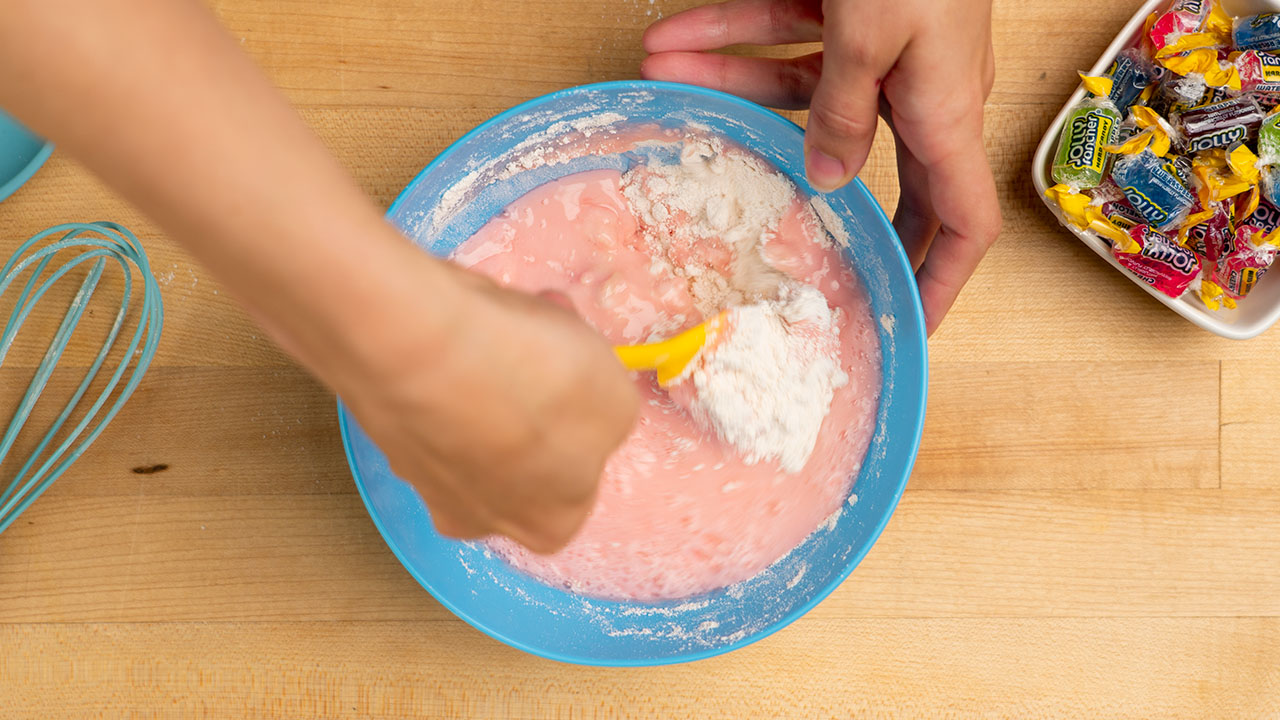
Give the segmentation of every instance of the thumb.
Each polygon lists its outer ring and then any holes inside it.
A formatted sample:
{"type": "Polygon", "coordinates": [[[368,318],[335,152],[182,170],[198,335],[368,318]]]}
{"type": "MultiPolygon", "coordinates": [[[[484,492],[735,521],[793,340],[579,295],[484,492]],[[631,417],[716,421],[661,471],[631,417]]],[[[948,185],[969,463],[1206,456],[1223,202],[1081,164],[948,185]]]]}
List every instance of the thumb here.
{"type": "Polygon", "coordinates": [[[881,81],[896,61],[897,52],[883,52],[876,48],[874,38],[859,37],[857,33],[841,32],[841,23],[833,22],[826,28],[820,79],[812,97],[805,139],[806,171],[809,181],[818,191],[827,192],[846,185],[860,171],[868,156],[877,127],[881,81]]]}

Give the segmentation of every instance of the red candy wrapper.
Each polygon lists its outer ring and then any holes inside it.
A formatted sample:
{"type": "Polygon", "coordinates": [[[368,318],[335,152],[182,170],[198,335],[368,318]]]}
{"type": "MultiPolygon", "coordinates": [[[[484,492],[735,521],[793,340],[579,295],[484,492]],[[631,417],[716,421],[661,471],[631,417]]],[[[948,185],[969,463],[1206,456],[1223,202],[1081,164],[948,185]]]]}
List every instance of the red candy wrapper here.
{"type": "Polygon", "coordinates": [[[1238,55],[1234,62],[1240,74],[1242,90],[1248,92],[1272,95],[1280,92],[1280,56],[1270,53],[1251,50],[1238,55]]]}
{"type": "Polygon", "coordinates": [[[1243,223],[1257,227],[1268,233],[1280,226],[1280,210],[1265,199],[1261,199],[1258,204],[1255,210],[1243,223]]]}
{"type": "Polygon", "coordinates": [[[1220,286],[1229,297],[1238,300],[1246,296],[1272,265],[1280,248],[1270,243],[1255,244],[1252,239],[1264,232],[1259,228],[1246,225],[1236,229],[1232,250],[1217,260],[1213,281],[1220,286]]]}
{"type": "Polygon", "coordinates": [[[1157,17],[1151,27],[1148,36],[1155,50],[1159,50],[1176,41],[1184,35],[1199,31],[1204,25],[1212,8],[1213,0],[1174,0],[1169,9],[1157,17]]]}
{"type": "Polygon", "coordinates": [[[1191,229],[1188,235],[1187,246],[1204,259],[1208,266],[1216,265],[1218,259],[1234,249],[1234,236],[1232,226],[1232,214],[1228,204],[1224,203],[1217,206],[1214,215],[1207,221],[1191,229]]]}
{"type": "Polygon", "coordinates": [[[1137,246],[1125,248],[1113,244],[1112,252],[1117,261],[1144,281],[1170,297],[1179,298],[1197,277],[1201,268],[1201,260],[1193,251],[1178,244],[1175,240],[1146,225],[1134,227],[1128,234],[1137,246]]]}

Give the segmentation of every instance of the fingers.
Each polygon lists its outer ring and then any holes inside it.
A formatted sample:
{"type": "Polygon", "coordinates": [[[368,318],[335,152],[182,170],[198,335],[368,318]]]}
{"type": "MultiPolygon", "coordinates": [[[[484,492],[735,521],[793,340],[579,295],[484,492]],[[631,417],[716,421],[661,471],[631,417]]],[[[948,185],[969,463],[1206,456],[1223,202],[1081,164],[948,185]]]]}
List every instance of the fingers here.
{"type": "Polygon", "coordinates": [[[655,23],[644,35],[645,50],[655,54],[642,65],[642,75],[648,79],[678,81],[719,89],[779,108],[800,108],[811,100],[809,125],[806,134],[806,170],[811,184],[821,191],[831,191],[849,182],[865,163],[875,131],[880,81],[889,72],[902,48],[901,34],[877,33],[873,28],[883,24],[860,22],[859,12],[865,10],[865,3],[829,3],[824,27],[822,3],[818,0],[734,0],[725,3],[695,8],[655,23]],[[766,45],[820,40],[824,42],[825,53],[789,62],[691,54],[742,43],[766,45]]]}
{"type": "Polygon", "coordinates": [[[806,107],[817,85],[823,62],[821,53],[785,60],[746,58],[696,52],[663,52],[649,57],[641,64],[641,75],[646,79],[686,83],[719,90],[744,97],[760,104],[785,109],[798,109],[806,107]]]}
{"type": "Polygon", "coordinates": [[[929,194],[928,171],[901,136],[894,123],[892,109],[882,93],[879,108],[880,116],[885,119],[894,135],[900,190],[899,201],[892,221],[913,270],[918,270],[939,228],[939,222],[929,194]]]}
{"type": "Polygon", "coordinates": [[[474,503],[457,493],[446,479],[453,477],[452,473],[433,459],[417,456],[415,466],[420,472],[411,474],[403,471],[397,463],[392,463],[392,470],[396,475],[409,481],[428,508],[430,518],[436,530],[440,535],[460,540],[478,539],[493,533],[494,529],[474,503]]]}
{"type": "Polygon", "coordinates": [[[855,15],[862,3],[832,4],[824,36],[824,53],[820,80],[813,94],[805,140],[806,170],[810,183],[820,191],[831,191],[848,183],[861,169],[869,153],[876,129],[881,80],[892,68],[902,48],[895,36],[877,35],[855,15]]]}
{"type": "Polygon", "coordinates": [[[445,514],[441,512],[432,512],[431,518],[437,532],[443,536],[461,540],[484,538],[488,533],[487,529],[471,522],[464,518],[445,514]]]}
{"type": "MultiPolygon", "coordinates": [[[[603,470],[603,459],[595,466],[571,468],[560,462],[527,466],[525,477],[514,483],[501,496],[484,498],[468,491],[472,482],[429,457],[417,456],[415,466],[425,471],[414,476],[392,468],[399,477],[408,478],[428,508],[431,521],[440,535],[460,540],[476,539],[494,535],[505,536],[536,553],[549,554],[559,550],[569,543],[586,520],[595,504],[597,481],[603,470]]],[[[570,457],[562,452],[555,454],[557,458],[570,457]]]]}
{"type": "Polygon", "coordinates": [[[991,232],[980,235],[962,234],[944,226],[939,230],[932,247],[917,275],[926,322],[927,333],[933,334],[958,297],[962,288],[972,275],[999,232],[998,212],[991,232]]]}
{"type": "Polygon", "coordinates": [[[560,550],[570,542],[586,521],[595,505],[598,471],[587,473],[576,480],[565,474],[566,469],[562,468],[558,473],[547,470],[534,470],[526,480],[527,486],[513,489],[508,498],[508,503],[498,511],[488,532],[509,537],[535,553],[550,554],[560,550]],[[558,494],[549,497],[537,490],[556,486],[576,488],[580,491],[570,495],[558,494]]]}
{"type": "Polygon", "coordinates": [[[983,96],[984,100],[989,98],[994,86],[995,76],[995,62],[993,50],[989,49],[985,55],[983,63],[983,96]]]}
{"type": "Polygon", "coordinates": [[[928,331],[932,334],[955,301],[960,291],[1000,232],[1001,220],[995,185],[979,136],[968,148],[961,148],[929,168],[929,191],[941,226],[917,274],[928,331]]]}
{"type": "Polygon", "coordinates": [[[436,530],[440,535],[461,540],[481,538],[491,533],[492,529],[470,510],[465,501],[438,484],[439,474],[434,479],[426,482],[414,482],[413,485],[429,509],[429,515],[436,530]]]}
{"type": "Polygon", "coordinates": [[[737,44],[771,45],[817,41],[821,39],[821,2],[817,0],[733,0],[694,8],[655,22],[645,33],[643,40],[645,52],[693,51],[718,49],[737,44]]]}
{"type": "Polygon", "coordinates": [[[492,535],[503,535],[538,554],[550,554],[562,549],[573,537],[586,519],[594,503],[594,495],[582,501],[567,503],[540,504],[507,510],[506,517],[482,516],[463,499],[454,493],[416,485],[430,511],[430,517],[437,532],[443,536],[460,540],[476,539],[492,535]]]}
{"type": "Polygon", "coordinates": [[[901,191],[898,205],[893,218],[893,223],[913,269],[919,270],[940,226],[929,192],[929,172],[899,137],[897,144],[897,164],[901,191]]]}
{"type": "MultiPolygon", "coordinates": [[[[884,83],[884,94],[891,107],[891,122],[899,140],[915,158],[927,179],[919,180],[919,168],[907,167],[915,179],[903,181],[909,211],[922,213],[926,201],[908,191],[927,187],[927,201],[940,226],[916,273],[928,331],[935,331],[1000,231],[1001,222],[995,182],[985,153],[983,131],[983,106],[987,91],[990,48],[982,45],[972,47],[966,60],[940,65],[935,55],[922,45],[909,47],[884,83]]],[[[909,231],[916,232],[922,220],[902,218],[909,231]]]]}
{"type": "Polygon", "coordinates": [[[517,526],[498,529],[499,533],[510,537],[533,552],[540,554],[552,554],[564,548],[573,538],[588,518],[590,509],[594,503],[594,498],[591,503],[566,507],[551,508],[540,510],[536,518],[517,526]]]}

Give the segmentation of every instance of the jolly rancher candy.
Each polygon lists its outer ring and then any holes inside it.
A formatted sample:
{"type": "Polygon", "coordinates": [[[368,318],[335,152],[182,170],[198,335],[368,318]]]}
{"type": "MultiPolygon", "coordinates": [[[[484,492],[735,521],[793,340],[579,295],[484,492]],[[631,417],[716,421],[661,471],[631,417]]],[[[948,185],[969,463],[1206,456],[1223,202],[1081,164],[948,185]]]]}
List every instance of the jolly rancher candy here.
{"type": "Polygon", "coordinates": [[[1251,50],[1238,55],[1234,61],[1241,77],[1241,89],[1246,92],[1265,94],[1271,94],[1280,93],[1280,56],[1266,52],[1251,50]]]}
{"type": "Polygon", "coordinates": [[[1243,224],[1251,225],[1262,228],[1268,232],[1280,227],[1280,209],[1268,201],[1262,200],[1258,205],[1252,214],[1245,219],[1243,224]]]}
{"type": "Polygon", "coordinates": [[[1119,54],[1105,74],[1112,82],[1112,88],[1109,95],[1111,101],[1121,113],[1125,113],[1139,98],[1147,87],[1160,80],[1164,73],[1163,69],[1150,62],[1139,48],[1131,48],[1119,54]]]}
{"type": "Polygon", "coordinates": [[[1204,26],[1212,8],[1212,0],[1174,0],[1168,10],[1158,15],[1152,24],[1148,36],[1154,48],[1159,50],[1175,42],[1184,35],[1197,32],[1204,26]]]}
{"type": "Polygon", "coordinates": [[[1245,226],[1238,230],[1234,251],[1218,260],[1214,280],[1225,292],[1229,297],[1239,300],[1246,296],[1272,265],[1280,248],[1271,240],[1262,239],[1262,231],[1256,230],[1256,240],[1243,237],[1256,229],[1245,226]]]}
{"type": "Polygon", "coordinates": [[[1233,37],[1237,49],[1242,51],[1249,50],[1256,50],[1267,51],[1280,50],[1280,15],[1273,12],[1235,19],[1233,37]]]}
{"type": "Polygon", "coordinates": [[[1175,240],[1145,225],[1141,225],[1131,229],[1128,233],[1133,242],[1125,244],[1113,243],[1112,252],[1117,261],[1144,281],[1164,294],[1174,298],[1180,297],[1198,276],[1201,269],[1201,260],[1191,250],[1178,244],[1175,240]]]}
{"type": "Polygon", "coordinates": [[[1209,309],[1233,308],[1280,256],[1280,77],[1280,13],[1232,19],[1218,0],[1165,0],[1165,8],[1148,17],[1142,40],[1115,56],[1104,76],[1081,76],[1091,98],[1071,109],[1061,134],[1051,174],[1058,184],[1045,192],[1063,223],[1107,241],[1116,262],[1165,295],[1176,298],[1194,290],[1209,309]]]}
{"type": "Polygon", "coordinates": [[[1261,179],[1260,186],[1263,197],[1273,205],[1280,204],[1280,165],[1267,165],[1260,170],[1261,179]]]}
{"type": "Polygon", "coordinates": [[[1116,226],[1127,232],[1136,226],[1144,224],[1145,219],[1124,200],[1118,200],[1102,203],[1101,210],[1106,219],[1116,226]]]}
{"type": "Polygon", "coordinates": [[[1267,165],[1280,164],[1280,113],[1273,113],[1268,115],[1261,125],[1258,132],[1258,150],[1257,154],[1261,163],[1267,165]]]}
{"type": "Polygon", "coordinates": [[[1179,119],[1179,127],[1186,139],[1186,151],[1193,153],[1246,141],[1252,137],[1266,115],[1251,97],[1242,96],[1184,112],[1179,119]]]}
{"type": "Polygon", "coordinates": [[[1093,98],[1082,103],[1070,112],[1065,122],[1052,169],[1052,176],[1055,182],[1081,190],[1095,187],[1100,184],[1105,176],[1110,153],[1104,148],[1113,143],[1122,118],[1112,103],[1105,98],[1093,98]]]}
{"type": "Polygon", "coordinates": [[[1196,202],[1196,198],[1169,168],[1170,164],[1147,149],[1138,154],[1117,158],[1111,176],[1120,187],[1130,205],[1155,229],[1166,230],[1177,228],[1186,217],[1196,202]]]}
{"type": "Polygon", "coordinates": [[[1231,219],[1232,215],[1227,203],[1220,203],[1214,209],[1214,213],[1207,221],[1192,228],[1188,234],[1187,246],[1203,258],[1205,262],[1211,265],[1215,264],[1220,257],[1234,249],[1234,236],[1231,219]]]}
{"type": "Polygon", "coordinates": [[[1202,77],[1185,77],[1170,73],[1166,73],[1165,79],[1157,85],[1150,103],[1151,107],[1165,117],[1171,117],[1193,109],[1216,103],[1228,99],[1232,96],[1229,88],[1208,86],[1202,77]]]}

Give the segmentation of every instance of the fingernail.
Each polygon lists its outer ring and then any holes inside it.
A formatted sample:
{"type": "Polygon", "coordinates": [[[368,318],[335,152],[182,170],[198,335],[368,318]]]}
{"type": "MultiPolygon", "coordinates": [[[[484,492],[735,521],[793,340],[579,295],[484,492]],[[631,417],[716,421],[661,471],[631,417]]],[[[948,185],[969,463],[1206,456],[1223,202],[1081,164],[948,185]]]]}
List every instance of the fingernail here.
{"type": "Polygon", "coordinates": [[[810,184],[820,191],[827,192],[837,189],[843,184],[845,177],[845,167],[843,162],[815,148],[810,148],[807,154],[806,163],[806,171],[810,184]]]}

